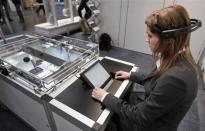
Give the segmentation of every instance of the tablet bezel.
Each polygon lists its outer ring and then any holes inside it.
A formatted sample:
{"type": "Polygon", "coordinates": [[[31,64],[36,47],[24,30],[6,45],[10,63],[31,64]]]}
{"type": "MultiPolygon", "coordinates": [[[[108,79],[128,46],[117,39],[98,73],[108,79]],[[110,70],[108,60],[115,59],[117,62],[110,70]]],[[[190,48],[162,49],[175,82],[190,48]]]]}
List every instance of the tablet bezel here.
{"type": "Polygon", "coordinates": [[[103,89],[108,82],[112,79],[112,77],[111,72],[110,74],[102,64],[100,60],[97,60],[95,63],[86,69],[81,73],[81,76],[86,83],[92,88],[96,88],[89,79],[86,77],[85,73],[87,72],[93,67],[97,64],[99,63],[105,70],[109,75],[109,77],[100,87],[96,87],[98,88],[102,88],[103,89]]]}

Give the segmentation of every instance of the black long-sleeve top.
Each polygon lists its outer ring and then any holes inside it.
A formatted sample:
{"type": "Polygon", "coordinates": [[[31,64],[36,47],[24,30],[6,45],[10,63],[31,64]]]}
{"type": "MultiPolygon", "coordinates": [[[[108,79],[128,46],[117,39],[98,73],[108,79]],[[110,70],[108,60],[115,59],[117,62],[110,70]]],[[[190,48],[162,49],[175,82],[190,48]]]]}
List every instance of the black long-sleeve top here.
{"type": "Polygon", "coordinates": [[[92,13],[91,9],[87,6],[87,2],[90,0],[82,0],[78,8],[78,13],[81,18],[83,18],[82,14],[82,10],[85,8],[85,12],[86,10],[84,18],[87,19],[89,19],[91,17],[92,13]]]}

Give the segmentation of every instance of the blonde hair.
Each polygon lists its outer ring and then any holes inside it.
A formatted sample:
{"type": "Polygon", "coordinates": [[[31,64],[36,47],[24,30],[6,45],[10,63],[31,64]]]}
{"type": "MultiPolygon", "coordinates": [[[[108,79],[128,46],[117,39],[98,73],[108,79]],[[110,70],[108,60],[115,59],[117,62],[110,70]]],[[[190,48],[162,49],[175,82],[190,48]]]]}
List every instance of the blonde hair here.
{"type": "Polygon", "coordinates": [[[165,30],[181,28],[191,25],[190,19],[188,14],[186,10],[183,6],[179,5],[173,5],[161,9],[154,12],[148,16],[145,22],[148,28],[151,32],[155,34],[159,37],[159,41],[158,45],[154,48],[153,53],[153,54],[155,61],[157,60],[159,55],[160,55],[161,60],[161,64],[159,68],[154,70],[153,73],[158,76],[159,76],[166,71],[176,63],[179,58],[182,58],[192,65],[193,68],[196,69],[196,65],[193,59],[190,49],[190,41],[191,33],[186,33],[175,37],[165,38],[160,36],[161,31],[165,30]]]}

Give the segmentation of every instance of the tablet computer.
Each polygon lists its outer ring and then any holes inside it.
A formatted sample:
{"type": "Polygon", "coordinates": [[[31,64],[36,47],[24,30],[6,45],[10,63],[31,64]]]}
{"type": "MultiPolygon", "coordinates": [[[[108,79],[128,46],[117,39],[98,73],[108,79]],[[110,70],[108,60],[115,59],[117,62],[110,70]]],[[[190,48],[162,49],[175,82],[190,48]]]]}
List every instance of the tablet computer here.
{"type": "Polygon", "coordinates": [[[89,85],[90,85],[90,87],[94,88],[98,87],[99,88],[104,88],[104,87],[112,78],[111,74],[108,72],[106,70],[100,62],[101,61],[97,61],[83,72],[82,71],[81,76],[85,82],[89,85]]]}

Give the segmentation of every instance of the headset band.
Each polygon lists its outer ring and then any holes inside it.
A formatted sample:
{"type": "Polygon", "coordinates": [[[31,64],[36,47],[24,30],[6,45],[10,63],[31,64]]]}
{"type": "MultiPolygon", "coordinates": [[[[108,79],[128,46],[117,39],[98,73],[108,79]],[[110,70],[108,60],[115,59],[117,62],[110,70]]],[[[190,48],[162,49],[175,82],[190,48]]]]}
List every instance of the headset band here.
{"type": "Polygon", "coordinates": [[[195,31],[196,30],[202,26],[202,24],[201,20],[194,19],[190,19],[191,23],[191,25],[187,27],[175,29],[165,30],[160,32],[160,36],[166,38],[174,37],[184,34],[195,31]]]}

